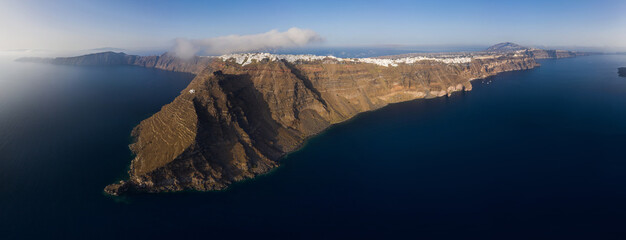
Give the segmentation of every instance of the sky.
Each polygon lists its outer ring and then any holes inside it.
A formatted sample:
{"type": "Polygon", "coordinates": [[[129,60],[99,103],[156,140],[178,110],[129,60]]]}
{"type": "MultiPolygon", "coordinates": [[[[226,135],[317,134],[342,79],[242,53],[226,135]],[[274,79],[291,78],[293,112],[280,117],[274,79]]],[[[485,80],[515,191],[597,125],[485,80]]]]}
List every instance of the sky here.
{"type": "Polygon", "coordinates": [[[108,47],[138,50],[171,49],[186,44],[197,44],[206,48],[206,43],[234,36],[237,41],[244,42],[255,38],[246,36],[264,36],[273,40],[273,35],[265,36],[270,31],[284,37],[291,28],[315,33],[315,41],[305,41],[304,45],[311,43],[326,46],[364,46],[397,45],[425,46],[432,45],[491,45],[499,42],[510,41],[529,46],[544,46],[578,48],[589,47],[620,51],[626,51],[626,0],[598,0],[580,1],[576,0],[476,1],[467,0],[433,1],[328,1],[324,0],[306,1],[224,1],[193,1],[189,0],[171,1],[134,1],[112,0],[99,1],[79,0],[0,0],[0,51],[23,49],[33,49],[57,51],[72,51],[108,47]]]}

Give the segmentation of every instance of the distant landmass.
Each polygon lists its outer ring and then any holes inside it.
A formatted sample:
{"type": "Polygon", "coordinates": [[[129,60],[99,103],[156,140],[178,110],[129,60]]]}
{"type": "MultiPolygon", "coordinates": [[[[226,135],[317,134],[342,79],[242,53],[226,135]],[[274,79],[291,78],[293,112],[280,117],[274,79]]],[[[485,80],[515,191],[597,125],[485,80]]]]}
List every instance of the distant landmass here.
{"type": "Polygon", "coordinates": [[[618,75],[622,77],[626,77],[626,67],[622,67],[618,68],[618,75]]]}
{"type": "Polygon", "coordinates": [[[486,49],[487,52],[502,52],[515,51],[523,50],[527,50],[531,49],[526,47],[510,42],[506,42],[502,43],[496,44],[486,49]]]}
{"type": "Polygon", "coordinates": [[[166,192],[186,190],[217,190],[227,188],[230,184],[265,173],[280,165],[279,160],[286,154],[299,148],[306,139],[337,123],[347,120],[362,112],[378,109],[389,104],[417,99],[446,96],[458,91],[471,91],[471,80],[488,77],[502,72],[530,69],[539,66],[535,59],[573,57],[586,54],[569,51],[533,49],[510,43],[500,43],[480,52],[448,53],[421,53],[371,58],[337,58],[332,56],[256,54],[234,54],[217,57],[195,57],[186,61],[167,53],[160,56],[140,56],[109,52],[66,58],[23,58],[18,61],[41,62],[74,65],[132,65],[197,74],[186,89],[171,103],[166,105],[157,113],[141,122],[132,132],[134,142],[129,146],[135,155],[129,170],[129,179],[107,186],[104,191],[112,195],[119,195],[125,192],[166,192]]]}
{"type": "Polygon", "coordinates": [[[485,50],[486,52],[497,53],[517,51],[525,51],[529,55],[537,59],[546,59],[567,58],[571,57],[589,55],[590,53],[585,52],[581,52],[562,50],[548,50],[532,48],[525,47],[514,43],[508,42],[493,45],[485,50]]]}
{"type": "Polygon", "coordinates": [[[168,53],[163,54],[159,56],[144,56],[130,55],[120,52],[118,53],[109,51],[99,53],[89,54],[81,56],[73,57],[43,58],[33,57],[28,57],[16,59],[16,61],[25,62],[35,62],[68,65],[132,65],[150,68],[155,68],[164,70],[197,74],[206,67],[210,59],[203,57],[195,57],[191,59],[185,60],[180,59],[168,53]]]}

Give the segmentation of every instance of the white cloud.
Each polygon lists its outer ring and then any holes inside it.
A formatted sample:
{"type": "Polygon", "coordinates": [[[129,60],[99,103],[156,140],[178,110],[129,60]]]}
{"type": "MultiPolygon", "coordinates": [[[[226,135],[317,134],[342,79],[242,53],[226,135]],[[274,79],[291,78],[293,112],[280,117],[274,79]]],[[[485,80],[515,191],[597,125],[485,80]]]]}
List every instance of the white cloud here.
{"type": "Polygon", "coordinates": [[[187,39],[181,38],[177,39],[173,51],[178,57],[185,58],[189,58],[197,54],[216,55],[220,55],[229,53],[246,52],[266,49],[290,47],[297,47],[302,46],[323,40],[316,32],[312,30],[296,28],[294,27],[284,32],[280,32],[276,30],[272,30],[264,33],[248,35],[232,35],[201,39],[187,39]]]}

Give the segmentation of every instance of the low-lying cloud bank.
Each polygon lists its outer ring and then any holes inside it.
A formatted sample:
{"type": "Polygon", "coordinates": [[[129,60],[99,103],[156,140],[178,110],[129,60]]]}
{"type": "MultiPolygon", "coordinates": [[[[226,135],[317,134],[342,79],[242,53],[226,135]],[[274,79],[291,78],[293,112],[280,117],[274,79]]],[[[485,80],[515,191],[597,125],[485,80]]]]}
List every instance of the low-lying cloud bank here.
{"type": "Polygon", "coordinates": [[[181,38],[177,39],[173,51],[179,58],[190,58],[197,54],[212,55],[221,55],[231,53],[246,52],[267,49],[294,47],[299,47],[314,43],[324,41],[316,32],[312,30],[296,28],[294,27],[284,32],[280,32],[276,30],[272,30],[264,33],[248,35],[232,35],[201,39],[185,39],[181,38]]]}

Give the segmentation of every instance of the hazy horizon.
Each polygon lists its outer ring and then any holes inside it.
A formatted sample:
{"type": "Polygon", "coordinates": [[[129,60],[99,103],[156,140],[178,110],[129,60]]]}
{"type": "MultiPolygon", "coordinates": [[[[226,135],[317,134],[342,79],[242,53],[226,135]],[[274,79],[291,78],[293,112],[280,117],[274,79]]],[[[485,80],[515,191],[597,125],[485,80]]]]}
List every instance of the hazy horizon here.
{"type": "MultiPolygon", "coordinates": [[[[481,51],[497,43],[491,44],[461,45],[355,45],[351,46],[347,45],[316,45],[290,48],[268,49],[262,49],[247,51],[248,52],[267,52],[281,54],[309,54],[320,55],[316,53],[327,51],[328,52],[346,50],[364,50],[368,49],[373,50],[408,51],[413,52],[450,52],[481,51]]],[[[172,47],[163,48],[141,49],[106,47],[99,48],[72,50],[31,49],[8,49],[0,50],[0,56],[19,57],[65,57],[110,51],[142,56],[159,55],[172,51],[172,47]]],[[[534,45],[524,45],[525,47],[547,49],[553,49],[588,52],[623,53],[626,49],[622,50],[618,49],[608,49],[595,47],[577,46],[556,46],[534,45]]],[[[196,54],[202,56],[217,56],[221,54],[196,54]]]]}
{"type": "Polygon", "coordinates": [[[218,55],[231,52],[252,51],[259,49],[356,47],[417,48],[440,48],[486,47],[501,42],[514,42],[525,46],[583,51],[602,51],[607,52],[626,51],[626,32],[621,31],[626,23],[626,17],[618,11],[626,8],[626,2],[610,0],[594,1],[530,1],[511,3],[494,3],[487,1],[446,1],[435,3],[404,1],[365,4],[349,1],[339,3],[320,1],[309,3],[278,1],[259,2],[249,1],[208,3],[196,1],[182,1],[175,3],[160,1],[76,1],[72,0],[52,1],[23,1],[7,0],[0,4],[0,27],[4,34],[0,38],[0,50],[2,55],[68,55],[96,50],[113,49],[142,55],[171,51],[183,54],[218,55]]]}

